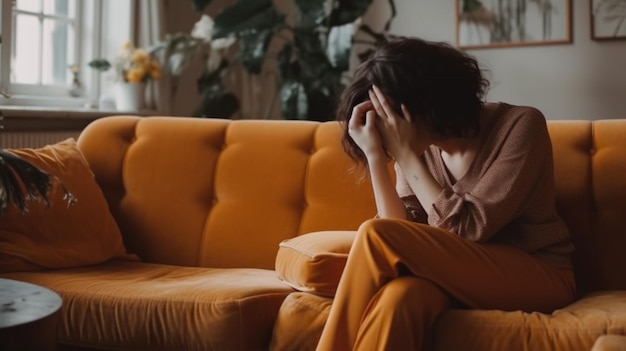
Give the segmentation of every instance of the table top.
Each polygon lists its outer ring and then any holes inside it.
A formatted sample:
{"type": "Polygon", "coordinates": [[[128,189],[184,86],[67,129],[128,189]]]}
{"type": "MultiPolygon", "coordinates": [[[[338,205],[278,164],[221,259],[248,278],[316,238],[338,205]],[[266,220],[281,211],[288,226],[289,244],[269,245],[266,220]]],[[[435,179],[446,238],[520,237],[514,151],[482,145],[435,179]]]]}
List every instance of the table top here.
{"type": "Polygon", "coordinates": [[[58,294],[49,289],[34,284],[8,279],[0,278],[0,328],[6,328],[39,320],[52,314],[59,310],[62,304],[62,299],[58,294]]]}

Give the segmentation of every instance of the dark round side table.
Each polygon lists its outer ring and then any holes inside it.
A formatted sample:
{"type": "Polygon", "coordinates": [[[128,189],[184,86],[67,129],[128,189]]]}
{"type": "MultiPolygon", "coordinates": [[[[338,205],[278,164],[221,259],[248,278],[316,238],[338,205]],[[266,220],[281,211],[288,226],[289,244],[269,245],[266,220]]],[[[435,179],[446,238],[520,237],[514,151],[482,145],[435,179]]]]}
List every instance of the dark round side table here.
{"type": "Polygon", "coordinates": [[[51,290],[34,284],[8,279],[0,278],[0,343],[2,350],[56,350],[56,333],[57,321],[62,303],[61,297],[51,290]]]}

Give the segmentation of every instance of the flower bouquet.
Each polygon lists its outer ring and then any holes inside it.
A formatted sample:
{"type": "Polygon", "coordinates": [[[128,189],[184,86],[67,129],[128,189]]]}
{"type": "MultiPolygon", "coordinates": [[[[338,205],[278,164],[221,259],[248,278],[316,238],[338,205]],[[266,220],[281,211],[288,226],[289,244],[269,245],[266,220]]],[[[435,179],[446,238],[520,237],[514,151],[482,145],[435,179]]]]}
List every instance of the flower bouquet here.
{"type": "Polygon", "coordinates": [[[145,91],[145,85],[148,81],[161,79],[161,67],[157,59],[151,54],[141,48],[137,48],[130,42],[126,42],[117,56],[112,63],[105,59],[95,59],[90,62],[89,66],[104,73],[113,67],[113,75],[116,109],[126,111],[139,111],[143,106],[145,91]]]}

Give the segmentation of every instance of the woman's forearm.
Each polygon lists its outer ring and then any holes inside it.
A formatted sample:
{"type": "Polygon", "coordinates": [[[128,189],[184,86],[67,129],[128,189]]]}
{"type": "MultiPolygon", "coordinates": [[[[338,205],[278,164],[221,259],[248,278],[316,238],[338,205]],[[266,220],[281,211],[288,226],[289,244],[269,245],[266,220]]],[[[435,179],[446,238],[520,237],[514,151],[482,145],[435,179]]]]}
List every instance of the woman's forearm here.
{"type": "Polygon", "coordinates": [[[392,179],[389,173],[388,162],[386,156],[368,157],[368,164],[378,215],[381,218],[391,218],[406,219],[406,210],[404,205],[397,193],[392,179]]]}
{"type": "Polygon", "coordinates": [[[396,160],[409,186],[416,196],[426,213],[430,213],[434,203],[443,190],[443,189],[430,172],[425,163],[416,153],[407,153],[405,156],[396,160]]]}

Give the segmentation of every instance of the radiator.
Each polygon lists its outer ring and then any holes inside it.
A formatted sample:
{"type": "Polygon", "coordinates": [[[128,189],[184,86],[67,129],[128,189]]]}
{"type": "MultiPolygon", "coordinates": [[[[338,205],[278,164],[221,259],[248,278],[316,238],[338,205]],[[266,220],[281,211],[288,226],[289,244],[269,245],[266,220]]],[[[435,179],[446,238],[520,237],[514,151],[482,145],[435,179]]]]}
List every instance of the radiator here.
{"type": "Polygon", "coordinates": [[[81,131],[16,131],[8,132],[0,130],[0,148],[37,148],[64,140],[68,138],[77,138],[81,131]]]}

